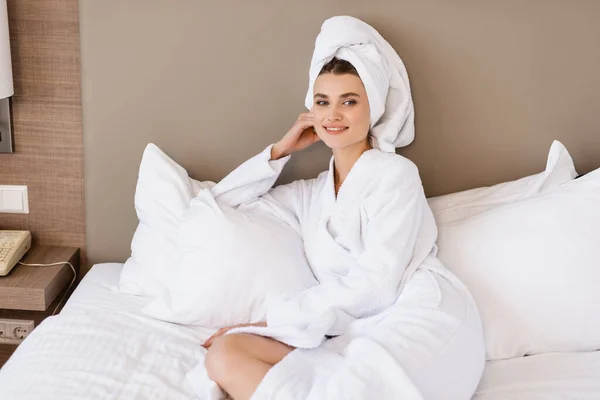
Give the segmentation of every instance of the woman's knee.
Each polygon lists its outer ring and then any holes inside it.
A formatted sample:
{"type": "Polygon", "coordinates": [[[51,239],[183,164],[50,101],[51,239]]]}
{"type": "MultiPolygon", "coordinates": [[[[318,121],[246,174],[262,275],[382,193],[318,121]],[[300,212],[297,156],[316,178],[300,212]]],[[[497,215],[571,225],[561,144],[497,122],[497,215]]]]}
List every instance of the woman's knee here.
{"type": "Polygon", "coordinates": [[[233,334],[216,338],[215,340],[208,350],[204,361],[208,376],[212,380],[221,384],[227,379],[227,377],[232,375],[232,371],[235,367],[239,358],[242,349],[239,345],[237,335],[233,334]]]}

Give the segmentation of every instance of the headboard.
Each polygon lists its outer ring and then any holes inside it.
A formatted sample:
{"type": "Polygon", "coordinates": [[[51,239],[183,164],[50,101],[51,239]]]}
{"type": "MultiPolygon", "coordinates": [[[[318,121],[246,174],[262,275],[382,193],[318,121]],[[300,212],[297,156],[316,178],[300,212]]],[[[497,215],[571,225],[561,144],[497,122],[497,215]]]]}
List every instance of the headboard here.
{"type": "MultiPolygon", "coordinates": [[[[137,222],[133,201],[139,163],[145,145],[153,141],[199,180],[219,180],[236,166],[282,136],[304,109],[303,104],[314,41],[323,20],[334,15],[352,15],[372,24],[394,46],[406,64],[411,81],[416,113],[416,141],[399,152],[417,163],[428,195],[432,196],[513,179],[543,170],[548,149],[555,138],[563,142],[573,155],[579,173],[600,167],[600,26],[596,20],[600,12],[600,2],[547,0],[481,2],[476,0],[332,1],[258,1],[80,0],[87,245],[90,264],[105,261],[125,261],[137,222]]],[[[331,152],[321,144],[293,157],[279,182],[310,177],[325,169],[331,152]]]]}

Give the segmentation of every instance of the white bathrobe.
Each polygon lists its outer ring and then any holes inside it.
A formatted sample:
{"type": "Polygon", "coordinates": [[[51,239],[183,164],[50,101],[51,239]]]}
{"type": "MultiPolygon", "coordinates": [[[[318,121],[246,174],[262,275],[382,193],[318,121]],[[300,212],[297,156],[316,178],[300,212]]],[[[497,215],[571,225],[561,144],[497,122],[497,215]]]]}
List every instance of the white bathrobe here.
{"type": "Polygon", "coordinates": [[[480,321],[474,302],[465,287],[443,267],[436,257],[437,228],[424,194],[417,168],[410,160],[395,154],[374,149],[364,152],[355,163],[336,196],[334,186],[332,157],[329,169],[313,179],[272,187],[290,156],[270,161],[271,146],[244,163],[211,189],[216,200],[240,208],[261,208],[285,220],[303,236],[306,255],[319,284],[303,291],[287,295],[270,303],[267,309],[267,328],[244,328],[232,330],[230,334],[243,332],[272,337],[298,348],[270,370],[252,399],[468,399],[475,390],[481,374],[485,357],[480,321]]]}
{"type": "MultiPolygon", "coordinates": [[[[374,149],[367,151],[357,160],[336,196],[334,189],[332,156],[329,170],[320,174],[316,179],[300,180],[270,190],[290,156],[270,162],[271,145],[266,150],[240,166],[215,186],[211,191],[217,200],[232,206],[264,208],[282,218],[297,230],[303,238],[308,261],[320,285],[282,299],[268,308],[267,321],[270,326],[286,325],[304,329],[322,315],[333,311],[336,320],[324,335],[338,335],[344,332],[351,321],[376,314],[394,303],[403,284],[425,260],[434,265],[440,265],[434,255],[437,230],[434,218],[427,203],[416,166],[406,158],[374,149]]],[[[303,347],[299,342],[291,345],[303,347]]]]}

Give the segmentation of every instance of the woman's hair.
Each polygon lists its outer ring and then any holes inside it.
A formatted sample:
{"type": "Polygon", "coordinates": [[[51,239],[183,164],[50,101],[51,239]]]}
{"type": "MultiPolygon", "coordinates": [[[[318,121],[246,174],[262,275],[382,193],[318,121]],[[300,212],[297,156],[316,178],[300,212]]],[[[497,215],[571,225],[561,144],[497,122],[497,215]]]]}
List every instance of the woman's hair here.
{"type": "Polygon", "coordinates": [[[347,74],[351,74],[359,76],[358,72],[350,62],[334,57],[329,62],[324,65],[319,73],[319,75],[326,73],[331,73],[337,75],[347,74]]]}

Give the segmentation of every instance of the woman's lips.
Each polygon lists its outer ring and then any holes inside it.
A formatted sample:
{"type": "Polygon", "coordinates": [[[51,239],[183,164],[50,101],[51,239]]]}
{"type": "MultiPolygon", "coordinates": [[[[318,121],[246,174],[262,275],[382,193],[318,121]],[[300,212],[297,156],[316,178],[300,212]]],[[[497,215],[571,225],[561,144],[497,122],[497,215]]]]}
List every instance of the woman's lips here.
{"type": "Polygon", "coordinates": [[[340,134],[348,129],[348,127],[324,127],[327,132],[328,133],[332,135],[336,135],[340,134]]]}

